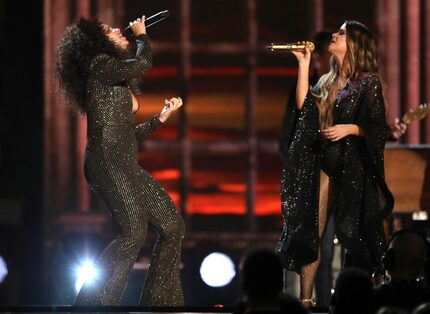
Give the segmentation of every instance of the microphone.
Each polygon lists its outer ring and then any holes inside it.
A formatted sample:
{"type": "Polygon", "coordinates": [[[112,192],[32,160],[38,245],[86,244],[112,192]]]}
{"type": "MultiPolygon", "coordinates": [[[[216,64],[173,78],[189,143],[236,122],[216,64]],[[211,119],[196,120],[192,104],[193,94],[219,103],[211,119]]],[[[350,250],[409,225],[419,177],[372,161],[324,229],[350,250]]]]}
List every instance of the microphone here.
{"type": "MultiPolygon", "coordinates": [[[[169,11],[167,10],[163,10],[165,11],[161,11],[147,18],[146,17],[145,24],[146,28],[147,28],[163,20],[169,16],[169,11]]],[[[133,33],[129,25],[124,29],[124,33],[128,34],[133,36],[133,33]]]]}
{"type": "Polygon", "coordinates": [[[314,51],[315,47],[314,43],[309,41],[308,40],[305,44],[299,43],[301,42],[293,43],[285,43],[287,44],[281,43],[277,44],[273,43],[271,44],[266,46],[267,49],[272,51],[277,50],[287,50],[298,51],[302,51],[306,48],[307,48],[312,52],[314,51]]]}

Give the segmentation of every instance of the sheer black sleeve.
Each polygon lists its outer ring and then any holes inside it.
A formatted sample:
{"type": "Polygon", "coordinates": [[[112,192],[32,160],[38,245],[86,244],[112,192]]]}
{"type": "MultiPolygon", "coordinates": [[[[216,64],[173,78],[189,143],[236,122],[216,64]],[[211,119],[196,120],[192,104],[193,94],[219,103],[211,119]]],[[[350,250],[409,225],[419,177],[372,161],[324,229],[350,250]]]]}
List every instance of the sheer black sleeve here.
{"type": "Polygon", "coordinates": [[[367,77],[367,84],[365,89],[361,108],[358,117],[358,125],[362,127],[364,131],[364,136],[367,148],[372,162],[376,168],[379,176],[384,177],[384,149],[388,128],[386,120],[386,111],[381,82],[378,75],[372,74],[367,77]]]}
{"type": "Polygon", "coordinates": [[[309,90],[302,108],[298,113],[297,121],[285,157],[284,168],[281,179],[281,204],[284,221],[283,231],[277,243],[275,250],[281,257],[286,268],[298,272],[302,266],[308,264],[317,259],[317,251],[319,242],[317,209],[318,203],[318,197],[320,169],[319,154],[315,148],[315,144],[319,136],[319,113],[313,95],[309,90]]]}
{"type": "Polygon", "coordinates": [[[285,107],[285,111],[283,116],[280,135],[278,142],[278,151],[285,162],[288,149],[291,142],[292,137],[294,133],[299,113],[296,106],[295,95],[295,87],[290,89],[287,102],[285,107]]]}
{"type": "MultiPolygon", "coordinates": [[[[296,98],[296,90],[297,80],[290,89],[286,106],[282,121],[280,136],[278,142],[278,151],[285,162],[287,152],[292,140],[293,135],[294,135],[298,119],[301,111],[297,109],[296,98]]],[[[309,80],[310,87],[309,91],[316,91],[314,87],[317,83],[319,79],[319,77],[315,71],[310,77],[309,80]]],[[[312,93],[308,93],[308,97],[309,95],[312,93]]],[[[316,106],[316,104],[313,105],[316,106]]]]}
{"type": "Polygon", "coordinates": [[[147,72],[152,67],[152,56],[148,36],[146,35],[141,35],[136,38],[137,49],[135,58],[123,60],[112,57],[104,54],[96,56],[92,62],[89,70],[92,72],[95,78],[103,84],[108,85],[112,85],[135,78],[147,72]]]}
{"type": "Polygon", "coordinates": [[[386,120],[386,112],[385,103],[382,91],[382,84],[377,74],[371,74],[366,78],[367,82],[364,94],[362,104],[359,110],[358,115],[357,124],[363,128],[364,132],[364,136],[363,163],[367,170],[376,181],[379,189],[379,196],[380,210],[373,216],[375,221],[382,220],[386,218],[392,210],[394,205],[394,199],[385,181],[384,166],[384,152],[387,132],[388,128],[386,120]]]}
{"type": "Polygon", "coordinates": [[[159,119],[159,115],[158,114],[154,116],[150,119],[151,120],[142,123],[135,126],[135,134],[137,139],[140,140],[144,139],[145,137],[154,131],[158,128],[163,124],[159,119]]]}

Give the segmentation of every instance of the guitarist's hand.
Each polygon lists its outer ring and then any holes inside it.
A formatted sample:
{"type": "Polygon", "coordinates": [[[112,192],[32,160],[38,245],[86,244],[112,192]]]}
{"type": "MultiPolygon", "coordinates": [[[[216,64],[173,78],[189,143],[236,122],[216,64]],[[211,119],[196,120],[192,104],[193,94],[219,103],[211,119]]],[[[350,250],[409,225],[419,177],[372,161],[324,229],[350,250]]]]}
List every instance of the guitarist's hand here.
{"type": "Polygon", "coordinates": [[[391,125],[390,126],[390,132],[389,137],[394,138],[392,139],[397,140],[406,132],[407,128],[407,125],[399,120],[397,117],[394,121],[395,122],[391,125]]]}
{"type": "Polygon", "coordinates": [[[415,108],[410,108],[406,114],[402,116],[402,118],[400,121],[397,117],[393,124],[389,126],[388,140],[397,140],[406,132],[407,128],[407,124],[414,120],[420,120],[425,118],[430,112],[430,107],[426,103],[424,103],[415,108]]]}

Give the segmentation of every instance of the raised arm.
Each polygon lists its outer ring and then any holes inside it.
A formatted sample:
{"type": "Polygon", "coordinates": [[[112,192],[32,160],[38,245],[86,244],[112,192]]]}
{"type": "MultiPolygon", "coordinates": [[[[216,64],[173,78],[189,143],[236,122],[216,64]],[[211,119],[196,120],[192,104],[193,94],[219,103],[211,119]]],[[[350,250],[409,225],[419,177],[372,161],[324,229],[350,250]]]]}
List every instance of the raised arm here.
{"type": "Polygon", "coordinates": [[[303,106],[304,102],[305,99],[309,89],[309,64],[299,64],[298,75],[298,79],[296,91],[296,105],[298,110],[301,110],[303,106]]]}
{"type": "Polygon", "coordinates": [[[147,72],[152,67],[152,56],[148,37],[146,34],[142,34],[136,37],[137,50],[135,58],[123,60],[106,55],[99,55],[94,58],[91,65],[90,70],[94,75],[97,80],[106,85],[112,85],[135,78],[147,72]]]}
{"type": "Polygon", "coordinates": [[[309,70],[311,55],[310,49],[306,46],[305,50],[301,51],[291,51],[296,57],[298,61],[298,78],[296,90],[296,106],[298,110],[302,109],[306,96],[309,90],[309,70]]]}

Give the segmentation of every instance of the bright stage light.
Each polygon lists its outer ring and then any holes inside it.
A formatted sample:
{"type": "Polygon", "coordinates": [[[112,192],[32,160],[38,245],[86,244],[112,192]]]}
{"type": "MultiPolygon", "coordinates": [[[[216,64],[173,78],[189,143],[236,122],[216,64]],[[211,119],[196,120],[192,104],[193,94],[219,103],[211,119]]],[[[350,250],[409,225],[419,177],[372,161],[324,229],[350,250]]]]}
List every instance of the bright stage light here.
{"type": "Polygon", "coordinates": [[[208,285],[212,287],[222,287],[229,284],[236,274],[234,264],[231,258],[226,255],[222,253],[214,252],[205,257],[201,265],[200,270],[200,274],[203,281],[208,285]]]}
{"type": "Polygon", "coordinates": [[[77,279],[75,285],[76,292],[77,291],[79,291],[83,285],[83,284],[87,282],[90,283],[97,277],[97,269],[96,269],[91,261],[85,261],[77,270],[77,279]]]}
{"type": "Polygon", "coordinates": [[[0,283],[2,283],[6,277],[8,273],[8,270],[7,265],[3,257],[1,255],[0,258],[0,283]]]}

